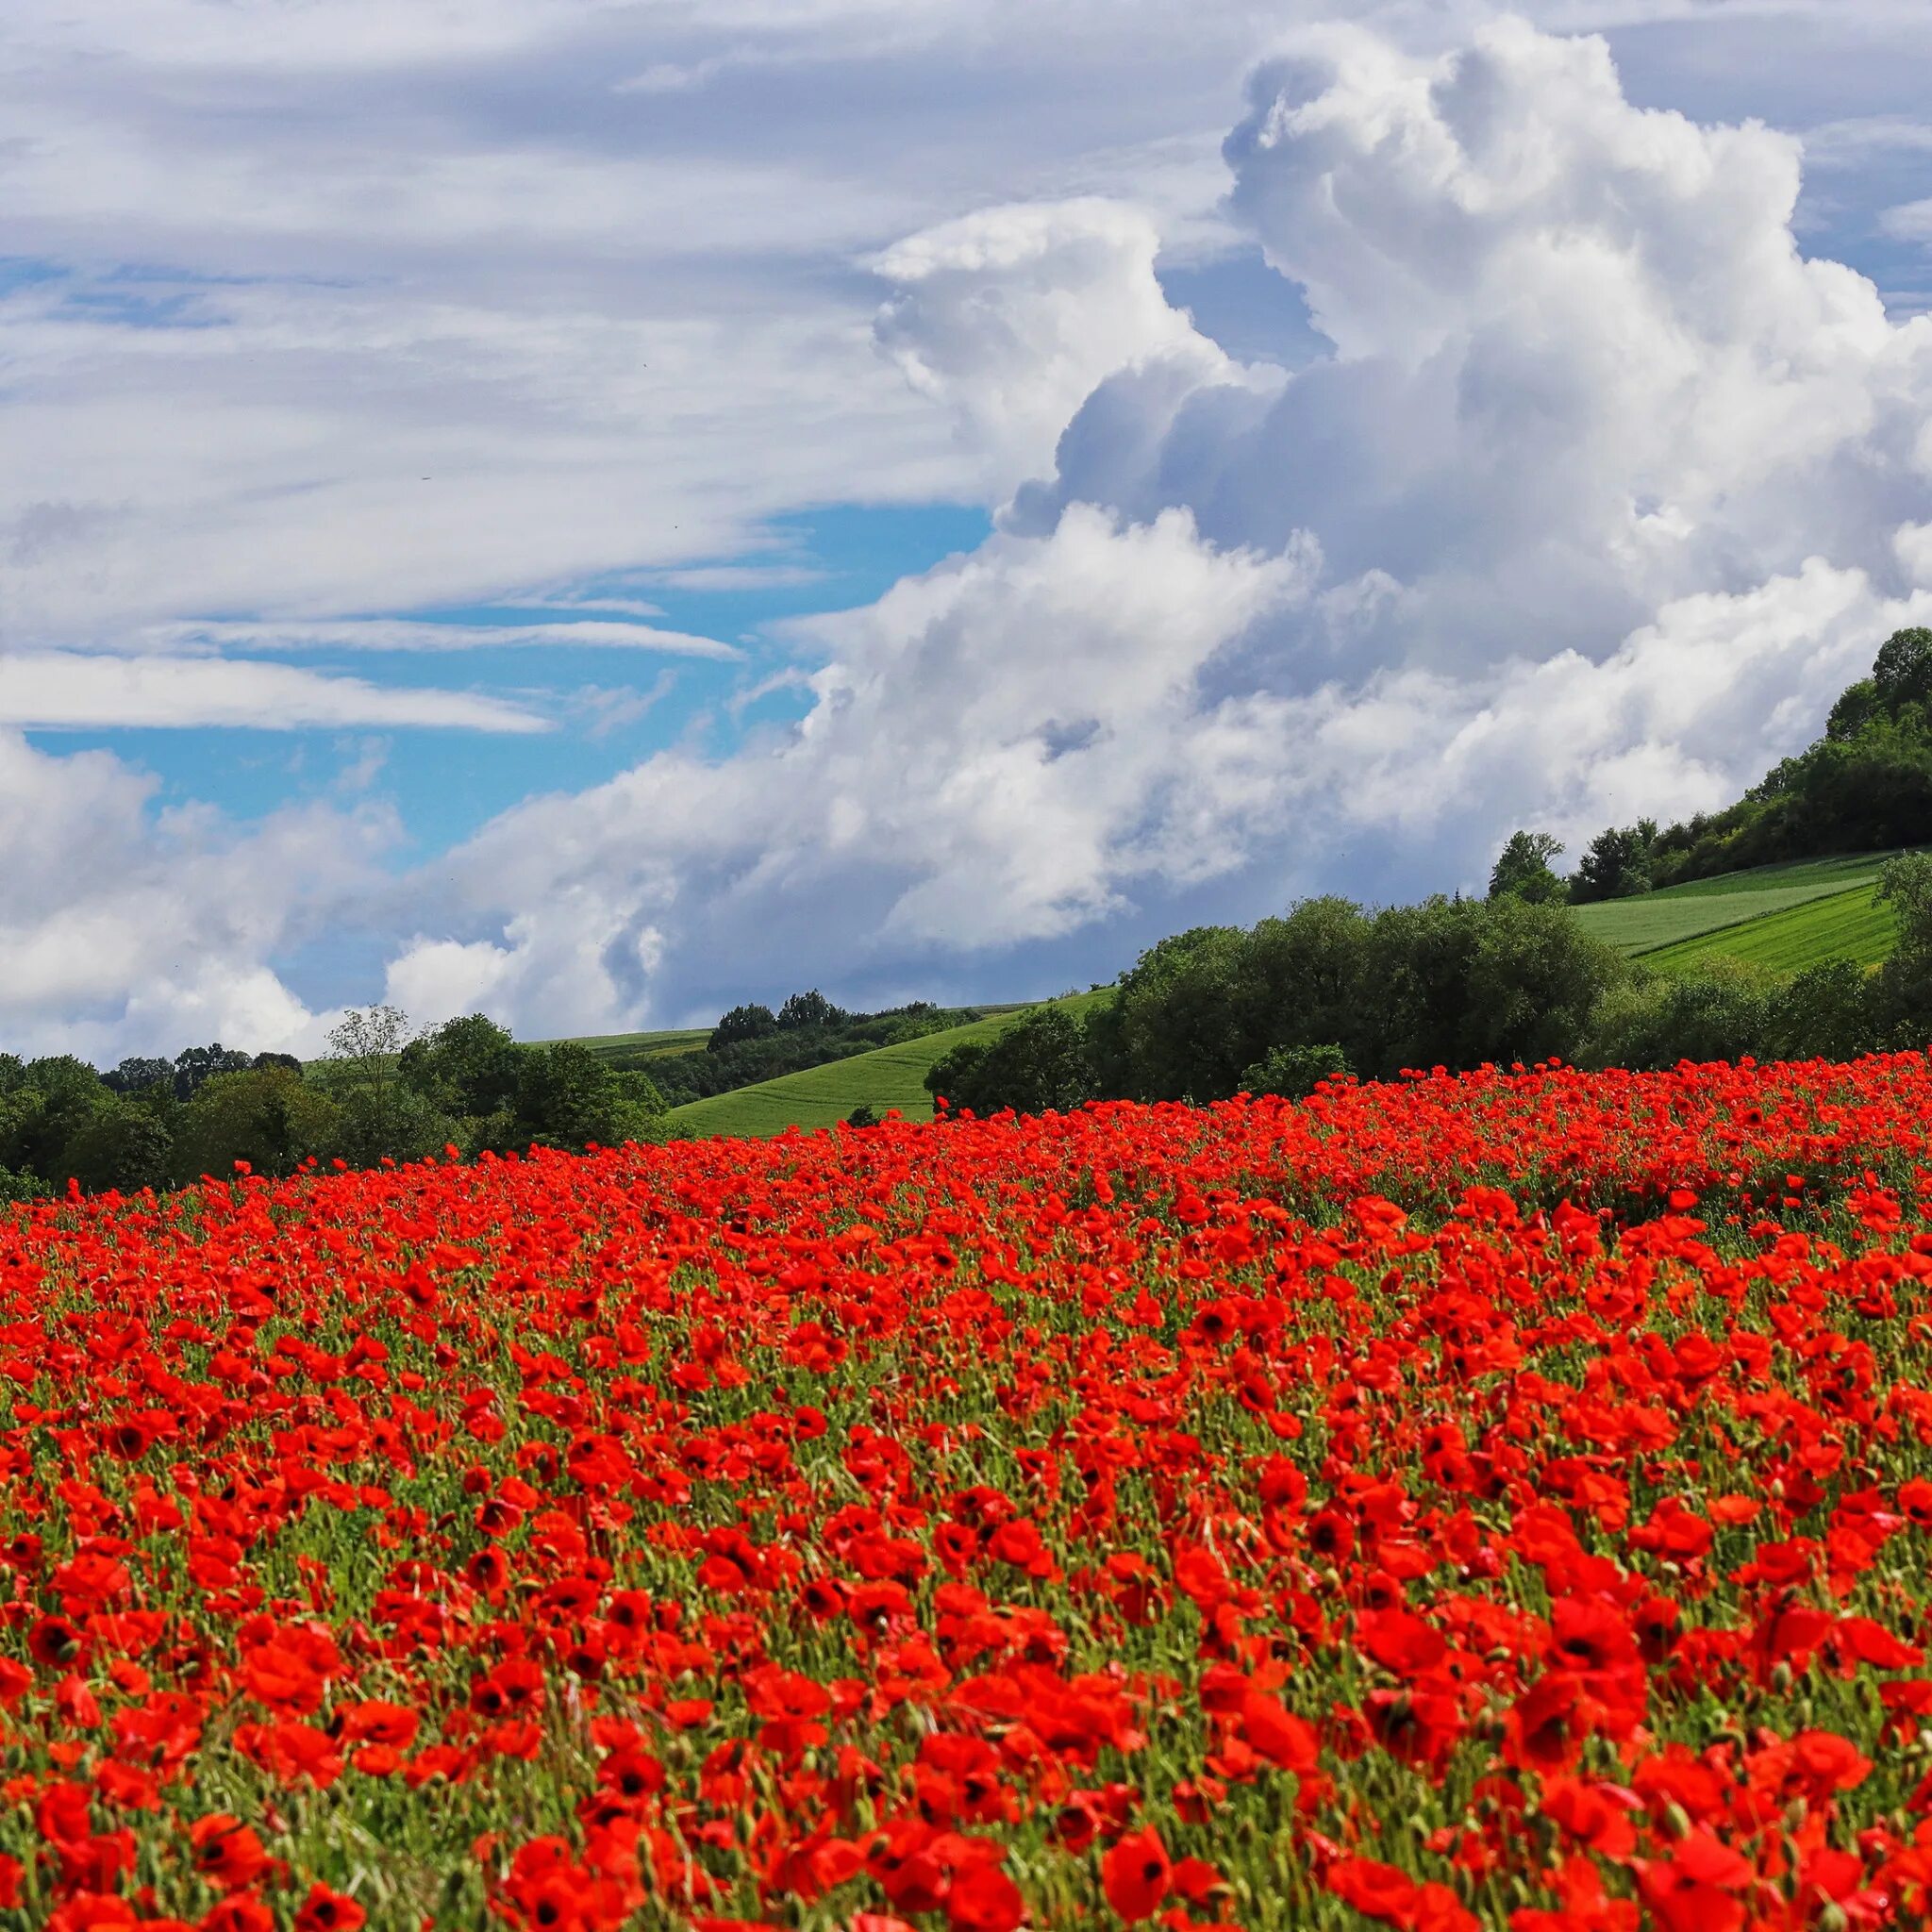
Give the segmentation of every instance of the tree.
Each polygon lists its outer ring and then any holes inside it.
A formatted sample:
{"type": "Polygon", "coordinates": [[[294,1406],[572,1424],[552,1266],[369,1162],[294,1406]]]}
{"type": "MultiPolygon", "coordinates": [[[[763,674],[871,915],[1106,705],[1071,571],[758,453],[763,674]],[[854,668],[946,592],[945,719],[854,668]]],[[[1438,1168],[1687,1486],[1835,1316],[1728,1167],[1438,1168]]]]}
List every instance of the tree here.
{"type": "Polygon", "coordinates": [[[1241,1077],[1241,1088],[1256,1095],[1270,1094],[1296,1100],[1307,1097],[1325,1079],[1346,1074],[1349,1070],[1345,1054],[1338,1044],[1326,1043],[1275,1047],[1261,1060],[1246,1069],[1241,1077]]]}
{"type": "Polygon", "coordinates": [[[238,1159],[247,1161],[254,1172],[278,1177],[291,1173],[306,1159],[356,1153],[349,1117],[340,1105],[291,1069],[274,1064],[217,1075],[204,1082],[183,1111],[175,1130],[172,1167],[176,1181],[188,1183],[205,1174],[228,1179],[238,1159]]]}
{"type": "Polygon", "coordinates": [[[1903,704],[1913,701],[1923,706],[1932,699],[1932,628],[1909,627],[1893,632],[1879,649],[1873,667],[1872,683],[1881,703],[1895,716],[1903,704]]]}
{"type": "Polygon", "coordinates": [[[1546,903],[1563,898],[1566,887],[1552,869],[1551,861],[1564,851],[1561,842],[1549,833],[1517,830],[1507,841],[1493,867],[1489,885],[1489,898],[1513,896],[1533,903],[1546,903]]]}
{"type": "Polygon", "coordinates": [[[92,1067],[72,1056],[47,1056],[23,1064],[0,1105],[0,1167],[64,1182],[66,1146],[94,1113],[116,1104],[115,1096],[103,1085],[92,1067]]]}
{"type": "Polygon", "coordinates": [[[190,1100],[203,1082],[219,1074],[247,1070],[251,1057],[240,1051],[225,1049],[218,1041],[208,1046],[188,1048],[175,1057],[174,1063],[174,1083],[175,1097],[184,1102],[190,1100]]]}
{"type": "Polygon", "coordinates": [[[1080,1024],[1061,1005],[1036,1008],[989,1041],[963,1042],[928,1070],[924,1085],[936,1095],[943,1095],[954,1108],[965,1108],[982,1116],[1008,1109],[1028,1114],[1070,1110],[1094,1095],[1093,1073],[1080,1024]]]}
{"type": "Polygon", "coordinates": [[[119,1099],[96,1110],[68,1138],[59,1165],[90,1193],[112,1190],[125,1194],[167,1186],[172,1145],[169,1131],[152,1109],[119,1099]]]}
{"type": "Polygon", "coordinates": [[[404,1083],[435,1105],[457,1116],[485,1118],[510,1105],[517,1090],[523,1050],[516,1045],[508,1030],[478,1013],[450,1020],[402,1048],[396,1068],[404,1083]]]}
{"type": "Polygon", "coordinates": [[[332,1092],[350,1117],[350,1137],[367,1162],[387,1154],[402,1159],[406,1143],[419,1153],[421,1116],[434,1110],[419,1103],[412,1107],[398,1074],[398,1060],[411,1035],[408,1015],[393,1005],[379,1004],[347,1010],[329,1035],[325,1075],[332,1092]]]}
{"type": "Polygon", "coordinates": [[[172,1086],[175,1072],[174,1060],[164,1058],[125,1058],[112,1071],[100,1075],[103,1084],[114,1092],[125,1097],[162,1085],[172,1086]]]}
{"type": "Polygon", "coordinates": [[[845,1010],[836,1006],[815,989],[810,991],[793,994],[787,998],[777,1012],[775,1024],[781,1030],[792,1030],[807,1027],[829,1027],[842,1024],[851,1017],[845,1010]]]}
{"type": "Polygon", "coordinates": [[[758,1004],[743,1004],[732,1008],[722,1017],[707,1042],[708,1051],[716,1053],[739,1042],[767,1037],[776,1032],[778,1025],[776,1017],[768,1007],[758,1004]]]}
{"type": "Polygon", "coordinates": [[[1629,896],[1651,891],[1653,848],[1659,835],[1656,821],[1641,818],[1633,827],[1606,829],[1593,840],[1582,858],[1571,884],[1571,897],[1580,904],[1629,896]]]}
{"type": "Polygon", "coordinates": [[[518,1134],[547,1145],[581,1150],[588,1145],[617,1146],[626,1141],[658,1137],[663,1103],[648,1077],[637,1072],[615,1073],[586,1047],[574,1041],[525,1049],[519,1071],[516,1111],[518,1134]]]}
{"type": "Polygon", "coordinates": [[[1891,859],[1881,870],[1875,898],[1893,907],[1896,935],[1893,949],[1881,969],[1878,995],[1887,1034],[1897,1045],[1922,1047],[1932,1040],[1932,854],[1908,854],[1891,859]]]}

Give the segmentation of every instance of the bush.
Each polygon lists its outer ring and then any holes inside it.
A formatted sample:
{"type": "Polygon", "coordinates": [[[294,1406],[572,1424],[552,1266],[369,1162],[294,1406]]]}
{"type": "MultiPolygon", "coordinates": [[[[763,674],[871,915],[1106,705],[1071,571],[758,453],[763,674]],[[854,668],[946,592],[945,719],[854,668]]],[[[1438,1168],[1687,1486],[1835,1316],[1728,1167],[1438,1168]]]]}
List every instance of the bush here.
{"type": "Polygon", "coordinates": [[[1260,1061],[1247,1068],[1241,1076],[1241,1087],[1250,1093],[1277,1095],[1290,1099],[1301,1099],[1311,1093],[1324,1080],[1349,1073],[1346,1057],[1340,1045],[1326,1044],[1275,1047],[1260,1061]]]}
{"type": "Polygon", "coordinates": [[[1765,1058],[1782,990],[1777,979],[1747,962],[1717,957],[1682,974],[1643,974],[1607,992],[1598,1004],[1574,1058],[1587,1068],[1665,1069],[1683,1061],[1736,1060],[1748,1056],[1765,1058]]]}
{"type": "Polygon", "coordinates": [[[988,1041],[963,1042],[931,1067],[924,1081],[928,1091],[944,1098],[953,1109],[968,1109],[982,1116],[1009,1109],[1024,1113],[1070,1110],[1094,1095],[1094,1075],[1081,1026],[1061,1006],[1038,1007],[988,1041]]]}

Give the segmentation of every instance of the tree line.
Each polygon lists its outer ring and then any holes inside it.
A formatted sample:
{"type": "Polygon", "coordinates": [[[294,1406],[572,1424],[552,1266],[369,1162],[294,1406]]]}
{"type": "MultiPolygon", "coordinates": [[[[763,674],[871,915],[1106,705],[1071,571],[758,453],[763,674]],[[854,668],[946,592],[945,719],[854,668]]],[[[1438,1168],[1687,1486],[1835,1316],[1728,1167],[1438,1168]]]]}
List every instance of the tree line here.
{"type": "Polygon", "coordinates": [[[1731,807],[1664,827],[1652,818],[1602,830],[1588,845],[1569,877],[1558,877],[1553,863],[1564,849],[1552,835],[1529,830],[1515,832],[1499,858],[1491,886],[1521,896],[1585,903],[1618,898],[1770,863],[1850,853],[1902,849],[1932,843],[1932,628],[1898,629],[1880,646],[1869,675],[1846,687],[1831,708],[1823,735],[1803,753],[1780,762],[1731,807]]]}
{"type": "Polygon", "coordinates": [[[73,1055],[33,1058],[0,1053],[0,1203],[64,1191],[71,1179],[88,1192],[134,1192],[232,1175],[241,1162],[254,1173],[283,1176],[305,1167],[361,1166],[420,1158],[452,1146],[464,1156],[544,1145],[575,1149],[665,1137],[663,1094],[641,1070],[611,1068],[580,1042],[519,1045],[508,1030],[481,1015],[465,1016],[417,1035],[399,1008],[380,1005],[348,1014],[330,1035],[328,1054],[307,1066],[291,1055],[244,1053],[214,1043],[174,1056],[126,1058],[104,1074],[73,1055]]]}
{"type": "Polygon", "coordinates": [[[1059,1006],[1041,1007],[989,1041],[966,1042],[940,1060],[926,1076],[927,1090],[974,1112],[1062,1110],[1093,1099],[1214,1101],[1242,1091],[1300,1097],[1330,1076],[1391,1077],[1407,1071],[1567,1060],[1590,1067],[1665,1068],[1685,1059],[1850,1058],[1866,1051],[1924,1046],[1932,1036],[1932,856],[1907,855],[1885,864],[1877,891],[1897,920],[1897,946],[1878,972],[1833,960],[1787,979],[1724,958],[1671,974],[1643,969],[1587,932],[1559,899],[1497,889],[1488,899],[1435,897],[1420,905],[1371,911],[1340,897],[1312,898],[1251,927],[1205,926],[1158,941],[1080,1019],[1059,1006]]]}

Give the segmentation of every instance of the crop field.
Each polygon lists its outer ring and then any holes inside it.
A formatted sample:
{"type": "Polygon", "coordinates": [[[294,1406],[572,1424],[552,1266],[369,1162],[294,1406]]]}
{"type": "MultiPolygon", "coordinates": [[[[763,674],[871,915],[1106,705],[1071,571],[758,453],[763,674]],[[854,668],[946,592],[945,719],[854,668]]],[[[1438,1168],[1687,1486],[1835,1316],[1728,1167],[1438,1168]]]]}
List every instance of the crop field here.
{"type": "Polygon", "coordinates": [[[399,1932],[497,1926],[511,1932],[1017,1932],[1024,1927],[1733,1932],[1924,1924],[1932,1892],[1927,1573],[1932,1566],[1932,1068],[1906,1054],[1857,1062],[1588,1075],[1565,1069],[1323,1088],[1309,1101],[1158,1107],[410,1166],[28,1205],[0,1220],[1,1924],[61,1932],[399,1932]]]}
{"type": "MultiPolygon", "coordinates": [[[[677,1056],[703,1050],[714,1029],[709,1027],[611,1035],[574,1037],[564,1043],[585,1045],[601,1059],[628,1066],[643,1064],[653,1058],[677,1056]]],[[[535,1041],[536,1046],[554,1042],[535,1041]]]]}
{"type": "MultiPolygon", "coordinates": [[[[691,1103],[674,1109],[669,1117],[675,1126],[688,1133],[755,1138],[780,1133],[791,1127],[818,1128],[842,1122],[861,1104],[880,1114],[896,1108],[907,1120],[928,1121],[933,1115],[932,1097],[922,1085],[928,1070],[960,1042],[995,1036],[1029,1008],[1017,1006],[998,1009],[986,1019],[691,1103]]],[[[1082,994],[1061,1002],[1071,1011],[1081,1012],[1101,995],[1082,994]]]]}
{"type": "Polygon", "coordinates": [[[1643,965],[1667,972],[1719,956],[1742,959],[1789,974],[1830,959],[1850,959],[1868,966],[1880,962],[1891,952],[1897,920],[1891,907],[1875,901],[1874,886],[1867,885],[1752,919],[1747,923],[1649,951],[1642,956],[1643,965]]]}

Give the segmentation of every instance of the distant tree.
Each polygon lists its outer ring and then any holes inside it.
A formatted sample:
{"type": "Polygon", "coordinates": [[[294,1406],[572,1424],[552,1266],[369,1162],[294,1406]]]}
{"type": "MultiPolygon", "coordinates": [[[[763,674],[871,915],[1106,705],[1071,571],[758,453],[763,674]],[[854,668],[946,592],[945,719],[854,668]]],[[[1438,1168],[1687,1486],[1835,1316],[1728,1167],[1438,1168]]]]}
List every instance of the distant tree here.
{"type": "Polygon", "coordinates": [[[1771,1002],[1764,1048],[1769,1058],[1787,1061],[1818,1058],[1843,1061],[1873,1050],[1880,1041],[1883,1026],[1882,991],[1878,979],[1853,958],[1825,960],[1796,974],[1777,991],[1771,1002]]]}
{"type": "Polygon", "coordinates": [[[510,1105],[517,1090],[522,1056],[508,1030],[480,1013],[453,1019],[407,1044],[398,1056],[397,1072],[404,1084],[454,1116],[485,1118],[510,1105]]]}
{"type": "Polygon", "coordinates": [[[329,1034],[324,1073],[331,1095],[345,1110],[352,1158],[366,1165],[386,1155],[400,1159],[429,1151],[440,1142],[425,1140],[439,1123],[447,1138],[448,1117],[405,1087],[398,1070],[400,1057],[411,1039],[408,1014],[391,1004],[348,1009],[329,1034]]]}
{"type": "Polygon", "coordinates": [[[218,1041],[206,1047],[189,1047],[176,1056],[174,1061],[174,1083],[175,1097],[184,1102],[190,1100],[204,1081],[219,1074],[247,1070],[251,1063],[250,1057],[240,1051],[225,1049],[218,1041]]]}
{"type": "Polygon", "coordinates": [[[1921,1048],[1932,1042],[1932,854],[1899,855],[1881,869],[1875,897],[1894,909],[1895,934],[1893,948],[1880,971],[1878,995],[1885,1016],[1885,1031],[1893,1044],[1921,1048]]]}
{"type": "Polygon", "coordinates": [[[111,1071],[100,1075],[103,1084],[114,1092],[125,1097],[162,1085],[172,1086],[175,1075],[175,1062],[167,1058],[132,1057],[125,1058],[111,1071]]]}
{"type": "Polygon", "coordinates": [[[1590,843],[1571,882],[1571,897],[1580,904],[1636,895],[1652,890],[1653,849],[1659,836],[1656,821],[1641,819],[1632,827],[1606,829],[1590,843]]]}
{"type": "Polygon", "coordinates": [[[1913,627],[1894,631],[1881,646],[1874,660],[1871,681],[1881,703],[1894,715],[1907,701],[1924,706],[1932,697],[1932,628],[1913,627]]]}
{"type": "Polygon", "coordinates": [[[1321,1044],[1276,1046],[1261,1060],[1243,1071],[1241,1087],[1254,1095],[1271,1094],[1296,1100],[1309,1095],[1324,1080],[1348,1073],[1346,1055],[1338,1044],[1321,1044]]]}
{"type": "Polygon", "coordinates": [[[1513,896],[1533,903],[1546,903],[1562,899],[1566,894],[1565,885],[1553,870],[1550,862],[1564,851],[1561,842],[1549,833],[1517,830],[1507,841],[1493,867],[1489,885],[1489,897],[1513,896]]]}
{"type": "Polygon", "coordinates": [[[275,1064],[219,1074],[204,1082],[182,1112],[175,1130],[171,1164],[175,1179],[187,1184],[205,1174],[228,1179],[238,1159],[247,1161],[254,1172],[272,1176],[289,1175],[308,1158],[353,1157],[364,1151],[355,1143],[353,1120],[343,1108],[295,1071],[275,1064]]]}
{"type": "Polygon", "coordinates": [[[1682,1061],[1728,1061],[1766,1054],[1782,990],[1778,979],[1748,962],[1721,957],[1702,962],[1696,969],[1674,974],[1641,973],[1608,990],[1594,1008],[1574,1057],[1582,1066],[1664,1070],[1682,1061]]]}
{"type": "Polygon", "coordinates": [[[24,1063],[0,1100],[0,1166],[63,1183],[68,1176],[65,1164],[67,1145],[95,1113],[118,1103],[92,1067],[75,1057],[48,1056],[24,1063]]]}
{"type": "Polygon", "coordinates": [[[280,1067],[298,1074],[303,1072],[303,1064],[299,1058],[293,1055],[280,1052],[266,1051],[256,1054],[250,1063],[251,1070],[258,1071],[272,1067],[280,1067]]]}
{"type": "Polygon", "coordinates": [[[781,1030],[791,1030],[808,1027],[829,1027],[843,1024],[851,1017],[845,1010],[836,1006],[817,990],[790,995],[776,1014],[776,1025],[781,1030]]]}
{"type": "Polygon", "coordinates": [[[981,1116],[1008,1109],[1027,1114],[1070,1110],[1094,1095],[1094,1075],[1080,1024],[1060,1005],[1037,1007],[987,1041],[964,1041],[929,1069],[924,1082],[928,1091],[945,1098],[953,1108],[968,1108],[981,1116]]]}
{"type": "Polygon", "coordinates": [[[845,1119],[845,1124],[855,1127],[870,1127],[879,1124],[880,1117],[871,1104],[860,1102],[845,1119]]]}
{"type": "Polygon", "coordinates": [[[663,1105],[648,1076],[635,1071],[621,1074],[609,1069],[588,1048],[575,1042],[562,1042],[525,1049],[520,1066],[516,1103],[517,1135],[548,1145],[580,1150],[593,1142],[601,1146],[617,1146],[628,1141],[657,1139],[663,1105]]]}
{"type": "Polygon", "coordinates": [[[172,1145],[169,1131],[152,1109],[119,1099],[93,1111],[65,1141],[59,1165],[90,1193],[112,1190],[126,1193],[167,1186],[172,1145]]]}
{"type": "MultiPolygon", "coordinates": [[[[1857,681],[1845,689],[1835,702],[1827,718],[1825,736],[1828,741],[1840,741],[1853,740],[1874,720],[1886,714],[1887,708],[1874,679],[1869,677],[1857,681]]],[[[1785,760],[1777,770],[1781,772],[1790,766],[1796,776],[1802,774],[1802,760],[1785,760]]],[[[1764,787],[1759,787],[1760,793],[1766,795],[1764,787]]]]}
{"type": "Polygon", "coordinates": [[[778,1027],[777,1018],[769,1008],[758,1004],[745,1004],[733,1008],[723,1016],[707,1042],[708,1052],[721,1052],[731,1045],[774,1034],[778,1027]]]}

